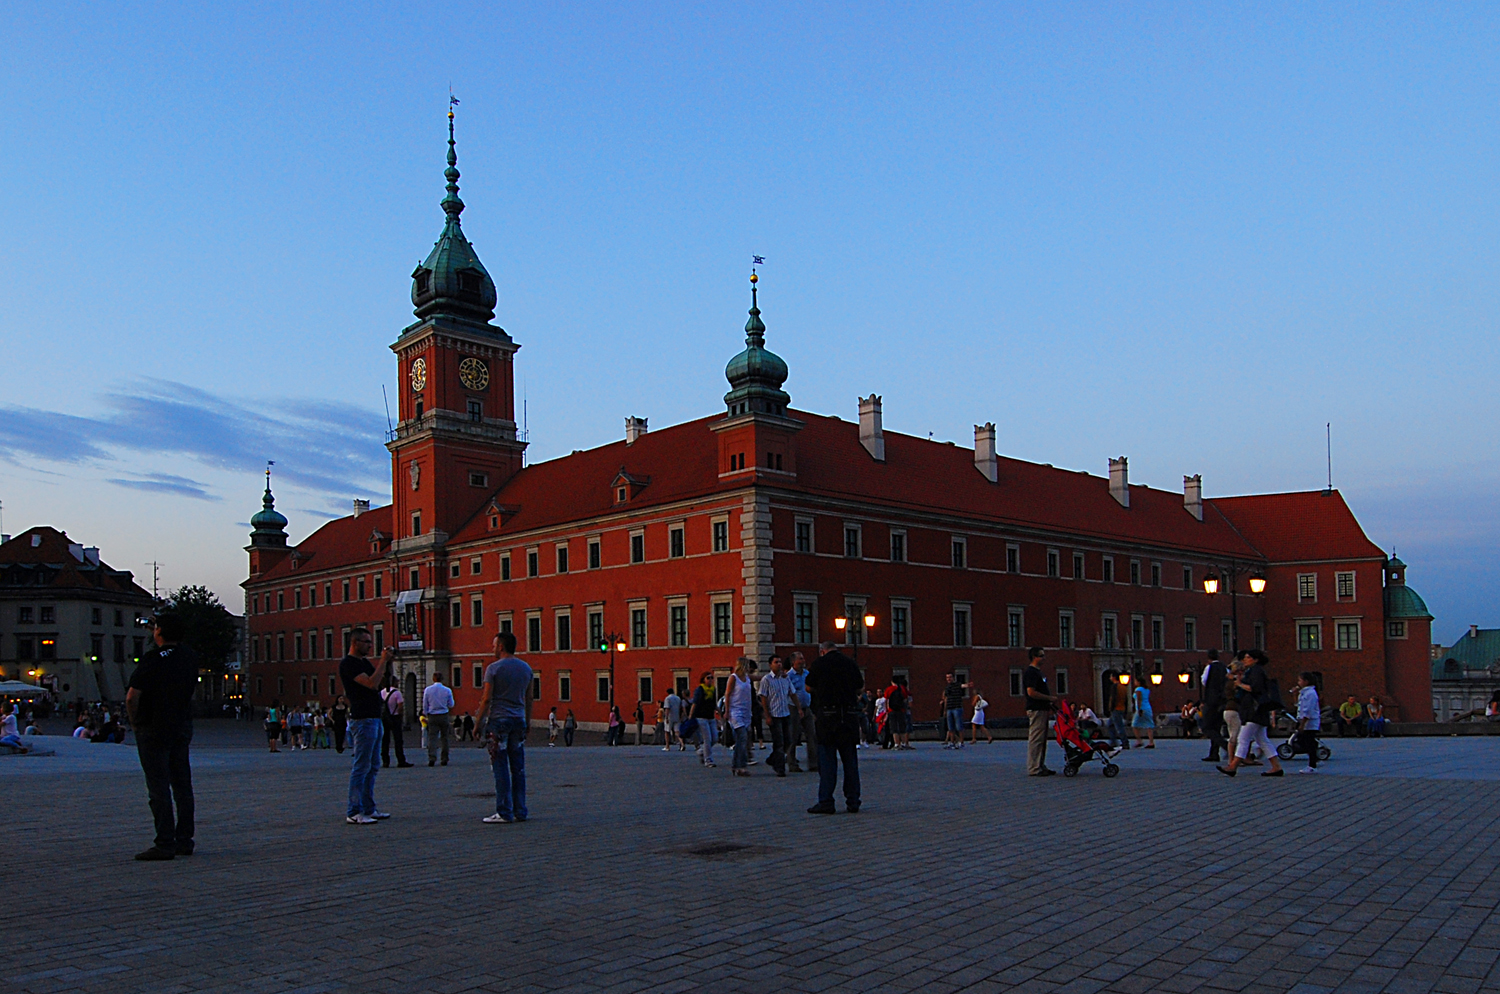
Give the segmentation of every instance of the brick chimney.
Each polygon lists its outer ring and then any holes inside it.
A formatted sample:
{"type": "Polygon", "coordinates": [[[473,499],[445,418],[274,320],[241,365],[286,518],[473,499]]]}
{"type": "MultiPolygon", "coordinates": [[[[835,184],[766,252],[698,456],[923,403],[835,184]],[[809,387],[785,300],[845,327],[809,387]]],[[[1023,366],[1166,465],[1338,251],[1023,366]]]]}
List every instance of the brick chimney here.
{"type": "Polygon", "coordinates": [[[1192,476],[1184,476],[1184,508],[1199,521],[1203,521],[1202,486],[1202,478],[1200,473],[1192,476]]]}
{"type": "Polygon", "coordinates": [[[625,438],[627,445],[631,445],[648,431],[647,418],[632,417],[625,417],[625,438]]]}
{"type": "Polygon", "coordinates": [[[998,481],[998,464],[996,448],[996,427],[994,423],[987,423],[982,426],[974,425],[974,436],[975,440],[974,459],[976,469],[992,484],[998,481]]]}
{"type": "Polygon", "coordinates": [[[1128,459],[1124,456],[1109,459],[1109,487],[1111,496],[1124,507],[1128,508],[1130,504],[1128,484],[1128,459]]]}
{"type": "Polygon", "coordinates": [[[885,460],[882,420],[882,398],[872,393],[868,398],[861,397],[858,402],[859,408],[860,442],[874,459],[881,462],[885,460]]]}

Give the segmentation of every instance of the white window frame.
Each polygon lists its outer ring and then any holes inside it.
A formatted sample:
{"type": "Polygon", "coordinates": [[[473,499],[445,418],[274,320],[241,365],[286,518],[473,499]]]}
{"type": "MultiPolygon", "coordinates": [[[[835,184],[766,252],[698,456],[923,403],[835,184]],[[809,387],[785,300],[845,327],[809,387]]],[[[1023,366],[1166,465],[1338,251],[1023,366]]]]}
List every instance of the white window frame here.
{"type": "Polygon", "coordinates": [[[1058,612],[1059,623],[1058,628],[1059,632],[1058,649],[1075,649],[1077,639],[1076,616],[1073,609],[1063,609],[1058,612]]]}
{"type": "Polygon", "coordinates": [[[1392,619],[1387,622],[1387,628],[1386,637],[1389,639],[1408,639],[1409,626],[1407,621],[1403,619],[1392,619]]]}
{"type": "Polygon", "coordinates": [[[1077,580],[1086,580],[1086,553],[1078,551],[1074,551],[1072,555],[1073,565],[1073,574],[1072,579],[1077,580]]]}
{"type": "Polygon", "coordinates": [[[1360,651],[1363,647],[1361,618],[1339,618],[1335,617],[1333,621],[1335,634],[1335,643],[1334,650],[1339,651],[1360,651]],[[1349,646],[1344,646],[1339,644],[1344,634],[1343,629],[1347,626],[1353,626],[1354,644],[1349,646]]]}
{"type": "Polygon", "coordinates": [[[1336,601],[1343,602],[1354,602],[1357,598],[1357,580],[1355,571],[1339,571],[1335,573],[1335,587],[1336,601]],[[1343,592],[1343,586],[1346,578],[1349,592],[1346,596],[1343,592]]]}
{"type": "Polygon", "coordinates": [[[889,531],[890,561],[904,563],[909,561],[909,537],[906,529],[894,528],[889,531]],[[900,545],[900,556],[896,556],[896,544],[899,539],[900,545]]]}
{"type": "Polygon", "coordinates": [[[1025,623],[1025,611],[1023,606],[1017,605],[1007,605],[1006,644],[1009,648],[1022,648],[1026,646],[1025,623]],[[1019,619],[1019,623],[1016,627],[1015,638],[1012,640],[1012,629],[1013,619],[1019,619]]]}
{"type": "Polygon", "coordinates": [[[626,636],[630,648],[637,650],[649,648],[649,614],[648,601],[644,599],[636,599],[627,602],[627,611],[628,629],[626,636]],[[644,622],[640,645],[636,644],[636,632],[635,628],[636,612],[641,612],[644,622]]]}
{"type": "Polygon", "coordinates": [[[526,625],[525,639],[528,652],[537,652],[542,651],[544,631],[541,624],[542,616],[541,611],[526,611],[524,618],[526,625]],[[531,634],[534,620],[537,635],[536,647],[532,649],[531,634]]]}
{"type": "Polygon", "coordinates": [[[727,514],[714,516],[710,519],[711,537],[711,548],[714,553],[725,553],[730,551],[729,516],[727,514]],[[723,543],[721,547],[720,540],[720,526],[722,526],[723,543]]]}
{"type": "Polygon", "coordinates": [[[557,670],[556,676],[557,696],[559,702],[571,702],[572,674],[570,669],[557,670]],[[566,688],[564,683],[566,680],[566,688]]]}
{"type": "Polygon", "coordinates": [[[958,648],[972,647],[974,643],[973,616],[973,602],[953,602],[952,606],[951,645],[958,648]],[[958,622],[961,615],[964,620],[964,631],[965,639],[961,642],[958,637],[958,622]]]}
{"type": "Polygon", "coordinates": [[[636,528],[629,531],[629,560],[632,565],[645,563],[647,560],[645,542],[645,528],[636,528]],[[636,559],[637,539],[639,539],[640,558],[636,559]]]}
{"type": "Polygon", "coordinates": [[[794,520],[793,539],[793,551],[806,554],[816,554],[816,544],[815,519],[807,516],[796,516],[794,520]],[[800,530],[804,525],[807,530],[807,549],[800,548],[800,530]]]}
{"type": "Polygon", "coordinates": [[[1297,650],[1304,652],[1313,652],[1322,651],[1323,643],[1321,636],[1322,619],[1294,619],[1294,628],[1297,650]],[[1309,646],[1303,646],[1303,630],[1305,626],[1313,629],[1316,644],[1309,646]]]}
{"type": "Polygon", "coordinates": [[[471,575],[482,575],[482,556],[474,556],[470,560],[471,575]]]}
{"type": "Polygon", "coordinates": [[[667,599],[668,641],[669,647],[688,647],[690,643],[690,630],[689,599],[685,597],[675,597],[667,599]],[[677,633],[674,626],[674,615],[679,609],[682,613],[682,624],[681,642],[677,641],[677,633]]]}
{"type": "Polygon", "coordinates": [[[1099,637],[1102,649],[1116,649],[1120,647],[1120,638],[1117,612],[1103,612],[1100,617],[1100,633],[1099,637]]]}
{"type": "Polygon", "coordinates": [[[681,521],[668,524],[668,558],[685,558],[687,554],[686,545],[686,523],[681,521]],[[681,552],[674,552],[674,539],[679,540],[681,552]]]}
{"type": "Polygon", "coordinates": [[[1317,603],[1317,573],[1298,573],[1297,578],[1297,597],[1298,603],[1317,603]],[[1303,588],[1310,587],[1311,593],[1306,595],[1303,588]]]}
{"type": "Polygon", "coordinates": [[[571,571],[571,557],[569,549],[569,543],[565,542],[558,542],[554,546],[556,572],[559,574],[564,574],[571,571]],[[563,559],[567,560],[566,564],[563,559]]]}
{"type": "Polygon", "coordinates": [[[1188,616],[1183,618],[1184,649],[1188,651],[1197,651],[1198,641],[1197,618],[1194,616],[1188,616]]]}
{"type": "Polygon", "coordinates": [[[1006,572],[1016,575],[1020,575],[1022,571],[1021,566],[1020,545],[1016,543],[1008,543],[1006,547],[1006,572]]]}
{"type": "Polygon", "coordinates": [[[734,631],[733,600],[732,595],[717,595],[710,598],[710,622],[711,642],[715,645],[734,645],[734,631]],[[726,613],[728,620],[728,638],[721,640],[718,622],[719,605],[726,605],[728,609],[726,613]]]}
{"type": "Polygon", "coordinates": [[[891,609],[892,613],[889,626],[890,636],[890,644],[894,646],[909,646],[913,644],[913,617],[911,600],[892,598],[891,603],[891,609]],[[895,613],[898,609],[904,611],[905,621],[904,641],[896,642],[895,613]]]}
{"type": "Polygon", "coordinates": [[[1050,578],[1060,578],[1061,558],[1059,549],[1049,547],[1046,551],[1046,575],[1050,578]]]}
{"type": "Polygon", "coordinates": [[[818,599],[815,595],[794,595],[793,610],[793,633],[795,645],[814,645],[818,644],[819,624],[818,599]],[[811,619],[809,629],[807,633],[810,637],[805,640],[801,637],[804,633],[799,626],[798,611],[803,606],[809,607],[811,619]]]}
{"type": "Polygon", "coordinates": [[[571,626],[571,609],[567,610],[555,610],[554,615],[554,652],[573,651],[574,645],[573,633],[571,626]],[[561,645],[561,641],[558,637],[566,628],[568,645],[565,649],[561,645]]]}
{"type": "Polygon", "coordinates": [[[863,559],[863,545],[862,526],[858,522],[843,522],[841,533],[842,539],[841,547],[843,557],[851,559],[863,559]],[[855,552],[851,555],[849,551],[851,532],[854,537],[855,552]]]}
{"type": "Polygon", "coordinates": [[[953,535],[950,539],[950,563],[953,569],[967,569],[969,564],[967,549],[967,541],[965,536],[953,535]]]}
{"type": "Polygon", "coordinates": [[[1102,556],[1101,582],[1112,583],[1117,582],[1117,576],[1114,569],[1114,556],[1102,556]]]}

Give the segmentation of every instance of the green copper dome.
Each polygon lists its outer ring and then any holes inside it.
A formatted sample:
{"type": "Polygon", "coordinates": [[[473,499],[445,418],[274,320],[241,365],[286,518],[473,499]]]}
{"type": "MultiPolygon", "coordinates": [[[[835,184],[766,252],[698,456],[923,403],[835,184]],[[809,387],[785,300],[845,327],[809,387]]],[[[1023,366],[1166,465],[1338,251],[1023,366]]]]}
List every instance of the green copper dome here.
{"type": "Polygon", "coordinates": [[[746,348],[727,363],[725,374],[732,388],[724,397],[730,416],[752,413],[785,415],[791,397],[780,388],[789,375],[787,364],[778,356],[764,347],[765,326],[761,320],[757,299],[757,289],[752,276],[752,305],[746,327],[746,348]]]}
{"type": "Polygon", "coordinates": [[[263,497],[263,509],[251,517],[250,522],[252,527],[251,544],[255,546],[285,546],[287,539],[285,530],[288,520],[274,509],[274,500],[268,480],[263,497]]]}
{"type": "Polygon", "coordinates": [[[450,315],[486,322],[493,319],[497,297],[495,285],[461,230],[460,218],[464,205],[458,194],[458,172],[451,111],[449,117],[450,136],[446,170],[447,194],[441,203],[446,215],[446,222],[442,233],[428,257],[413,273],[412,299],[417,317],[424,319],[434,315],[450,315]]]}
{"type": "Polygon", "coordinates": [[[1413,590],[1403,584],[1385,587],[1385,613],[1387,620],[1414,619],[1425,619],[1429,620],[1433,617],[1420,596],[1413,590]]]}

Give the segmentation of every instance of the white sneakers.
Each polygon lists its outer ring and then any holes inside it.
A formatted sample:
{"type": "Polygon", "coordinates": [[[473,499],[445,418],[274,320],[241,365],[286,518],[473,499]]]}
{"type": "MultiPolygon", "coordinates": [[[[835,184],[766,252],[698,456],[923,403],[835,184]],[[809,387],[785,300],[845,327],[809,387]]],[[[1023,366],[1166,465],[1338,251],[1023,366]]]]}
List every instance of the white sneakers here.
{"type": "Polygon", "coordinates": [[[1309,767],[1305,767],[1302,769],[1295,772],[1302,774],[1315,774],[1319,772],[1316,768],[1309,767]]]}
{"type": "Polygon", "coordinates": [[[483,823],[494,824],[505,824],[512,823],[514,819],[505,817],[496,813],[482,819],[483,823]]]}
{"type": "Polygon", "coordinates": [[[353,825],[362,825],[375,824],[377,819],[361,813],[346,817],[346,824],[353,825]]]}

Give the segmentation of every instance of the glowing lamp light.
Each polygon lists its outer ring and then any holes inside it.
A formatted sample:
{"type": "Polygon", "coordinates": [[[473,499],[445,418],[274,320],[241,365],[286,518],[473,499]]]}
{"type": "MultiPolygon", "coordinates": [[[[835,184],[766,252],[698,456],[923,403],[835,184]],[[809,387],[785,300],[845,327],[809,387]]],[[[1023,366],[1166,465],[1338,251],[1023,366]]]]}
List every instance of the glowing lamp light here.
{"type": "Polygon", "coordinates": [[[1164,676],[1160,673],[1153,673],[1150,677],[1152,685],[1161,685],[1164,676]]]}
{"type": "Polygon", "coordinates": [[[873,628],[876,622],[876,617],[872,614],[865,614],[863,620],[866,628],[873,628]]]}
{"type": "Polygon", "coordinates": [[[1178,682],[1185,685],[1190,681],[1190,673],[1185,670],[1178,673],[1177,676],[1178,682]]]}
{"type": "Polygon", "coordinates": [[[1130,683],[1131,677],[1129,673],[1122,672],[1118,676],[1118,680],[1121,685],[1127,685],[1130,683]]]}
{"type": "Polygon", "coordinates": [[[834,624],[837,630],[844,631],[848,623],[848,619],[844,617],[838,617],[834,619],[834,624]]]}
{"type": "Polygon", "coordinates": [[[1249,586],[1252,593],[1258,595],[1262,594],[1266,587],[1266,578],[1263,573],[1257,572],[1250,576],[1249,581],[1249,586]]]}
{"type": "Polygon", "coordinates": [[[622,652],[626,651],[627,647],[626,643],[622,640],[617,642],[615,647],[617,651],[622,652]]]}
{"type": "Polygon", "coordinates": [[[1215,595],[1219,592],[1220,578],[1216,573],[1210,572],[1204,579],[1203,584],[1205,592],[1210,595],[1215,595]]]}

